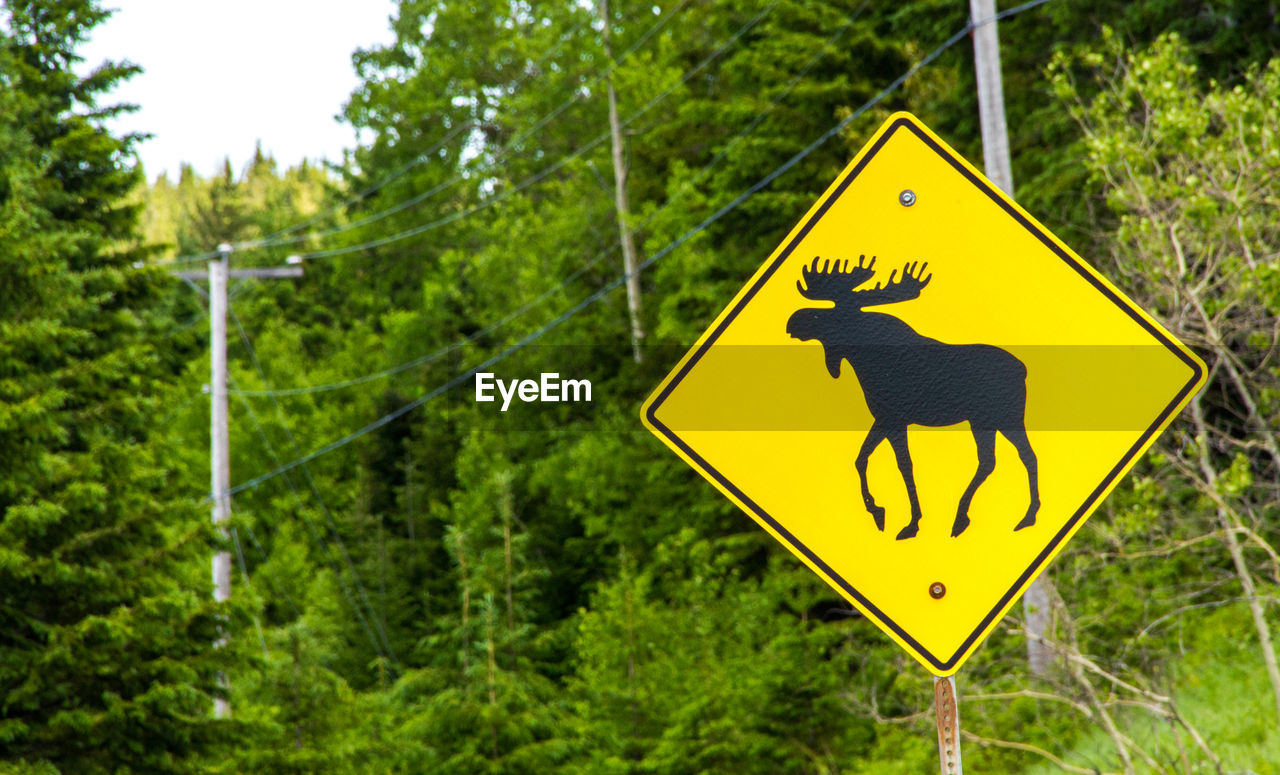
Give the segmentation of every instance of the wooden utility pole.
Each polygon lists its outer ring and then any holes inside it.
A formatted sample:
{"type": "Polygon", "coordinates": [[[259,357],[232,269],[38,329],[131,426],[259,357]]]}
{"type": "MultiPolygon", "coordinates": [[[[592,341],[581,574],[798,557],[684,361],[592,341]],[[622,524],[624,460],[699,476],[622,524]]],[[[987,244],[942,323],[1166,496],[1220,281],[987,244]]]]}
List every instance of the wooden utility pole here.
{"type": "MultiPolygon", "coordinates": [[[[608,111],[612,145],[612,159],[615,183],[615,201],[626,279],[627,298],[634,360],[638,363],[642,362],[641,343],[644,337],[641,319],[642,306],[640,292],[637,255],[632,234],[628,227],[629,209],[626,187],[627,170],[624,154],[613,73],[611,68],[607,80],[608,111]]],[[[612,67],[612,54],[610,42],[610,30],[612,25],[609,10],[609,0],[599,0],[599,11],[603,22],[602,39],[605,55],[612,67]]]]}
{"type": "MultiPolygon", "coordinates": [[[[985,173],[989,179],[1011,197],[1014,193],[1005,113],[995,5],[994,0],[969,0],[971,15],[975,62],[985,173]]],[[[1050,622],[1050,599],[1044,578],[1037,578],[1028,588],[1022,599],[1026,631],[1029,668],[1033,675],[1042,677],[1048,674],[1053,655],[1046,639],[1050,622]]]]}
{"type": "Polygon", "coordinates": [[[988,178],[1012,197],[1013,186],[1004,103],[995,6],[994,0],[970,0],[971,20],[974,26],[972,33],[974,50],[985,172],[988,178]]]}
{"type": "MultiPolygon", "coordinates": [[[[303,276],[303,266],[276,267],[229,270],[231,244],[218,245],[217,256],[208,264],[207,277],[209,282],[211,379],[209,390],[211,405],[211,481],[212,521],[225,541],[228,537],[224,524],[230,517],[230,458],[227,392],[227,313],[228,307],[227,286],[229,277],[258,278],[290,278],[303,276]]],[[[229,599],[231,586],[231,559],[229,551],[219,551],[212,557],[212,575],[215,602],[223,602],[229,599]]],[[[229,716],[230,708],[226,699],[216,699],[214,711],[217,718],[229,716]]],[[[193,281],[205,278],[202,272],[178,272],[177,276],[193,281]]],[[[225,635],[216,642],[219,647],[225,643],[225,635]]]]}
{"type": "MultiPolygon", "coordinates": [[[[229,437],[227,393],[226,324],[228,267],[231,247],[225,243],[218,246],[218,256],[208,264],[210,301],[211,419],[211,478],[212,520],[224,540],[228,537],[224,525],[230,512],[229,437]]],[[[228,550],[215,553],[212,562],[212,573],[215,601],[220,603],[229,599],[231,560],[228,550]]],[[[227,699],[219,698],[215,700],[215,716],[222,719],[230,713],[227,699]]],[[[225,636],[217,642],[220,647],[225,641],[225,636]]]]}

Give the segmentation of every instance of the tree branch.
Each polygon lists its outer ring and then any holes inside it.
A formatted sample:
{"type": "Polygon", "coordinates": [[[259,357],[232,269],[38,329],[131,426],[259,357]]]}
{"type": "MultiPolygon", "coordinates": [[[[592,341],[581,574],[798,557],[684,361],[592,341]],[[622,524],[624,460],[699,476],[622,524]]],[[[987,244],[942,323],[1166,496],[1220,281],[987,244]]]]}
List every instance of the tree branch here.
{"type": "Polygon", "coordinates": [[[1003,748],[1033,753],[1047,760],[1064,771],[1081,775],[1120,775],[1117,773],[1100,773],[1095,769],[1089,769],[1072,765],[1044,749],[1031,744],[983,737],[966,730],[961,730],[962,736],[967,740],[979,745],[1003,748]]]}

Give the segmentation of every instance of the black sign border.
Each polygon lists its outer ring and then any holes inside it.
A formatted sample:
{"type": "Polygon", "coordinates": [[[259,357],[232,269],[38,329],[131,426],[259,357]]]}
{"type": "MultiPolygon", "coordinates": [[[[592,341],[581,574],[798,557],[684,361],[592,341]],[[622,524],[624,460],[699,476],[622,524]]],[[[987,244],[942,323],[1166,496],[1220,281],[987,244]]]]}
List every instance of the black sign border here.
{"type": "Polygon", "coordinates": [[[1145,318],[1130,301],[1118,295],[1039,227],[1006,201],[988,182],[973,173],[953,152],[941,145],[907,117],[896,119],[784,248],[649,405],[646,416],[649,423],[679,449],[808,560],[939,671],[950,672],[979,637],[1056,550],[1109,487],[1123,474],[1176,408],[1181,405],[1204,376],[1203,367],[1163,331],[1145,318]],[[665,400],[765,284],[899,128],[909,130],[1130,317],[1192,370],[1191,378],[1086,499],[1044,549],[951,656],[943,660],[931,653],[854,587],[659,420],[656,413],[665,400]]]}

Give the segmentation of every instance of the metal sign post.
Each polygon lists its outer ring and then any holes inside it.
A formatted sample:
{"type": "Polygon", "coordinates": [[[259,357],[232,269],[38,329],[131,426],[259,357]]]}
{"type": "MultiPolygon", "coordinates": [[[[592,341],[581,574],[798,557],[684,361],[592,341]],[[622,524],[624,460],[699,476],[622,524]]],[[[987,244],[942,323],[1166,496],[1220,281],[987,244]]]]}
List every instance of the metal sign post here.
{"type": "Polygon", "coordinates": [[[935,706],[939,747],[941,775],[963,775],[960,747],[960,732],[958,708],[958,699],[954,676],[935,677],[934,686],[935,706]]]}

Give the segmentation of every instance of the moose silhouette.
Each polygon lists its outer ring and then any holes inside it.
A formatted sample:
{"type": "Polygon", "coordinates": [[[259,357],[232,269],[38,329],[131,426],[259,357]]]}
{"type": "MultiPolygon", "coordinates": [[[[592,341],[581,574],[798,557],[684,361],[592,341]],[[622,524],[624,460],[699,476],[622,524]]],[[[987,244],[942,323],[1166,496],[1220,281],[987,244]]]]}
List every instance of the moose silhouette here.
{"type": "Polygon", "coordinates": [[[1027,437],[1024,423],[1027,367],[1009,352],[987,344],[949,344],[921,335],[899,318],[865,308],[916,299],[933,277],[924,275],[928,264],[907,263],[899,279],[895,269],[883,286],[855,291],[874,276],[875,256],[867,263],[863,254],[855,265],[827,260],[819,270],[819,257],[803,269],[797,288],[807,300],[835,302],[832,308],[801,308],[791,315],[785,327],[789,336],[802,341],[818,340],[823,346],[827,369],[833,378],[840,377],[842,361],[848,360],[862,388],[873,421],[855,461],[864,503],[879,530],[884,531],[885,515],[868,488],[866,472],[870,455],[886,438],[892,447],[910,499],[911,521],[897,535],[898,541],[916,536],[921,515],[907,440],[908,425],[941,427],[969,421],[977,448],[978,468],[960,499],[951,535],[958,536],[970,525],[969,510],[974,493],[995,468],[995,435],[998,430],[1014,445],[1029,476],[1030,505],[1014,531],[1034,525],[1039,505],[1037,459],[1027,437]]]}

